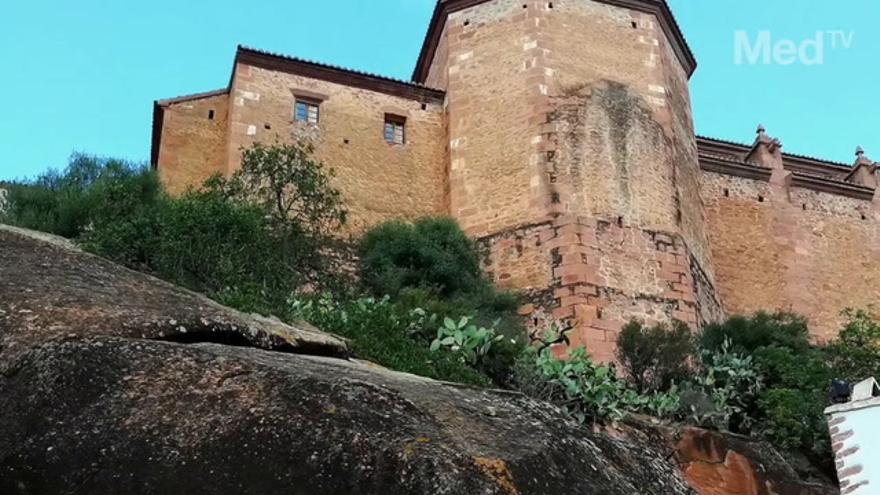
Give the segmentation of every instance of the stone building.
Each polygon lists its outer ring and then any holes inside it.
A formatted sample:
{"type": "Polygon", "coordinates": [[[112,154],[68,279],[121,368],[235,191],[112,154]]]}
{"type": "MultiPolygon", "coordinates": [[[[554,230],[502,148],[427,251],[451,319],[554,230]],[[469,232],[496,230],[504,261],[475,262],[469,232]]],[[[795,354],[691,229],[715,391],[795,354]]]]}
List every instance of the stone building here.
{"type": "Polygon", "coordinates": [[[880,277],[875,164],[860,151],[854,166],[783,153],[780,142],[761,129],[752,145],[744,145],[695,136],[688,85],[697,64],[667,4],[659,0],[439,0],[411,81],[402,81],[242,47],[237,50],[229,84],[225,89],[155,102],[152,160],[167,188],[177,192],[215,173],[232,174],[240,164],[240,149],[252,143],[308,137],[316,143],[318,157],[337,171],[336,181],[351,209],[355,232],[385,219],[451,215],[488,250],[486,269],[499,285],[527,291],[532,301],[522,313],[549,314],[576,322],[572,345],[585,345],[597,359],[611,359],[620,326],[633,317],[651,323],[676,319],[698,326],[728,314],[767,309],[791,309],[810,317],[817,341],[834,337],[843,307],[867,305],[880,297],[880,277]]]}

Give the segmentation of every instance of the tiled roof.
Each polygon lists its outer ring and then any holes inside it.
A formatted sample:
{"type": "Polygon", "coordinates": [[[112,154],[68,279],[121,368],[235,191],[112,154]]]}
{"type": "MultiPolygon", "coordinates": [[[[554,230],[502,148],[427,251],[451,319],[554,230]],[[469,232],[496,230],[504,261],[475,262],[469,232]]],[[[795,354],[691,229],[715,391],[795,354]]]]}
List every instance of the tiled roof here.
{"type": "Polygon", "coordinates": [[[326,70],[349,74],[356,77],[371,79],[414,88],[440,93],[444,93],[444,91],[423,84],[385,76],[369,72],[352,69],[330,64],[323,63],[307,59],[296,57],[239,45],[238,50],[238,55],[245,55],[249,54],[274,58],[280,60],[326,70]]]}
{"type": "Polygon", "coordinates": [[[157,100],[156,103],[161,106],[166,106],[172,104],[212,97],[227,94],[229,92],[228,88],[219,89],[211,91],[180,96],[172,98],[157,100]]]}

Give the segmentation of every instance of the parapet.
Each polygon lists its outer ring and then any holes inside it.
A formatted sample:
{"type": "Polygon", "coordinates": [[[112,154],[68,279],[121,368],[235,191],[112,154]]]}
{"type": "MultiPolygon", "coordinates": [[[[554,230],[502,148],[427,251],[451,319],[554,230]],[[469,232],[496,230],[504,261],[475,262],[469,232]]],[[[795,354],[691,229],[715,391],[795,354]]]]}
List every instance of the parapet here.
{"type": "Polygon", "coordinates": [[[790,186],[799,187],[866,200],[872,200],[878,185],[877,172],[880,165],[867,157],[861,147],[857,148],[855,161],[852,165],[800,155],[782,152],[783,146],[781,141],[768,135],[764,126],[759,126],[755,143],[749,145],[699,136],[697,142],[701,168],[706,171],[743,177],[758,180],[771,181],[774,171],[783,171],[790,175],[790,186]]]}

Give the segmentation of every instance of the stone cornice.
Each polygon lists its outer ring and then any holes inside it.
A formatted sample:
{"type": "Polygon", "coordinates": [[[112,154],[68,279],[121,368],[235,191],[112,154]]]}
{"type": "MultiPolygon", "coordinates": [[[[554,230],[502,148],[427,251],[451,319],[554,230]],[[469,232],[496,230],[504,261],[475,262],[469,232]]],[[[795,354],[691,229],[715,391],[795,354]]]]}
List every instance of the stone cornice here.
{"type": "MultiPolygon", "coordinates": [[[[785,167],[792,172],[792,186],[810,190],[845,196],[860,200],[871,201],[874,196],[874,189],[827,178],[814,176],[791,170],[785,167]]],[[[772,173],[770,169],[746,163],[725,160],[714,156],[701,154],[699,158],[701,169],[704,171],[762,181],[769,181],[772,173]]]]}
{"type": "MultiPolygon", "coordinates": [[[[658,21],[683,67],[689,76],[695,71],[697,64],[696,60],[686,41],[682,32],[665,0],[589,0],[634,10],[654,15],[658,21]]],[[[493,0],[438,0],[423,45],[418,61],[413,74],[413,81],[420,83],[425,81],[431,65],[447,19],[449,14],[493,0]]]]}
{"type": "MultiPolygon", "coordinates": [[[[852,170],[851,165],[790,153],[782,153],[786,169],[806,174],[825,176],[834,179],[844,179],[852,170]]],[[[743,161],[753,146],[701,136],[697,136],[697,144],[701,155],[713,155],[729,161],[743,161]]]]}

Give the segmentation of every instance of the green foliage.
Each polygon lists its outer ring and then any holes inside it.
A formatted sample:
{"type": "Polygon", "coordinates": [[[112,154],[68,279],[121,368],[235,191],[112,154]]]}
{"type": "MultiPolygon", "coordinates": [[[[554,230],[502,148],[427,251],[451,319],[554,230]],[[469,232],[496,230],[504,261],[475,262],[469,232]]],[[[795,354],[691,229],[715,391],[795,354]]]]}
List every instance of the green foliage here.
{"type": "Polygon", "coordinates": [[[622,367],[636,390],[643,393],[668,390],[675,384],[684,382],[691,373],[690,358],[693,354],[695,348],[692,334],[685,323],[676,322],[670,327],[666,325],[656,325],[652,327],[646,327],[634,320],[623,328],[617,340],[617,355],[622,367]]]}
{"type": "Polygon", "coordinates": [[[314,288],[343,292],[353,284],[344,274],[344,268],[351,258],[348,247],[340,235],[340,228],[346,224],[347,211],[340,191],[330,183],[334,172],[313,158],[314,148],[308,140],[292,144],[276,144],[269,146],[258,143],[242,151],[242,167],[228,181],[216,176],[206,184],[206,188],[220,190],[233,201],[257,206],[265,213],[273,237],[279,241],[284,263],[314,288]]]}
{"type": "Polygon", "coordinates": [[[472,318],[474,324],[486,327],[494,327],[506,337],[522,343],[526,342],[522,318],[516,313],[520,305],[519,298],[516,294],[498,291],[489,285],[476,295],[470,296],[454,296],[444,297],[433,291],[427,289],[413,288],[404,288],[394,299],[396,303],[408,308],[421,308],[430,313],[444,315],[456,320],[464,316],[472,318]]]}
{"type": "Polygon", "coordinates": [[[436,320],[429,317],[422,311],[413,310],[405,311],[393,304],[389,299],[363,298],[347,302],[336,302],[326,297],[291,301],[290,309],[292,314],[324,330],[350,339],[356,356],[396,370],[447,381],[483,386],[489,385],[489,379],[461,360],[459,354],[451,352],[432,352],[427,343],[419,338],[436,320]]]}
{"type": "Polygon", "coordinates": [[[291,239],[279,234],[263,209],[255,205],[237,202],[217,187],[207,187],[201,190],[190,190],[178,198],[163,197],[149,205],[135,200],[129,208],[126,198],[126,183],[115,185],[108,197],[109,205],[80,240],[86,249],[131,267],[152,273],[159,277],[230,302],[259,301],[258,305],[264,309],[281,307],[289,294],[304,282],[296,262],[299,251],[292,249],[291,239]]]}
{"type": "Polygon", "coordinates": [[[331,182],[334,172],[313,158],[314,146],[306,140],[291,144],[277,143],[271,146],[257,143],[243,150],[241,168],[229,181],[222,185],[229,195],[241,201],[254,203],[270,214],[273,221],[280,226],[302,231],[313,237],[325,237],[346,223],[347,213],[340,191],[332,186],[331,182]]]}
{"type": "Polygon", "coordinates": [[[422,289],[431,291],[442,297],[477,293],[485,289],[487,284],[480,269],[479,257],[475,245],[451,218],[423,218],[412,224],[396,221],[387,222],[372,229],[364,235],[359,244],[360,272],[364,283],[373,294],[396,297],[405,289],[422,289]]]}
{"type": "MultiPolygon", "coordinates": [[[[476,246],[452,219],[444,218],[423,218],[412,224],[394,221],[380,225],[367,232],[359,242],[359,271],[363,284],[374,297],[390,296],[400,307],[411,309],[420,308],[430,314],[441,315],[457,322],[465,318],[477,328],[492,329],[505,339],[494,342],[492,352],[478,359],[476,366],[498,385],[508,384],[520,349],[526,342],[522,319],[516,314],[520,298],[514,294],[496,290],[480,269],[480,257],[476,246]]],[[[433,334],[423,336],[432,341],[436,338],[433,334]]]]}
{"type": "Polygon", "coordinates": [[[461,361],[475,367],[484,357],[488,356],[494,344],[504,339],[503,335],[497,335],[496,330],[492,328],[478,327],[471,323],[471,318],[463,317],[457,322],[447,316],[443,324],[437,331],[437,335],[429,349],[434,352],[444,349],[460,356],[461,361]]]}
{"type": "Polygon", "coordinates": [[[832,343],[828,349],[829,359],[834,370],[835,377],[855,383],[870,377],[880,377],[880,326],[875,315],[865,310],[845,310],[844,314],[846,322],[837,340],[832,343]]]}
{"type": "Polygon", "coordinates": [[[120,160],[100,158],[83,154],[74,154],[64,171],[51,170],[30,181],[15,183],[8,186],[7,210],[3,218],[4,222],[30,229],[43,231],[75,239],[96,223],[108,222],[116,213],[127,214],[148,207],[159,199],[161,188],[155,174],[145,167],[120,160]]]}
{"type": "Polygon", "coordinates": [[[810,347],[808,326],[805,318],[794,314],[783,312],[771,313],[759,312],[750,317],[734,316],[721,323],[709,324],[703,331],[700,344],[702,348],[710,350],[720,350],[726,341],[730,342],[732,351],[740,353],[750,353],[759,348],[773,346],[790,348],[799,352],[810,347]]]}
{"type": "Polygon", "coordinates": [[[593,362],[582,347],[571,351],[565,359],[555,356],[550,343],[557,341],[558,325],[548,330],[541,347],[528,349],[515,365],[515,386],[527,395],[557,404],[566,414],[582,423],[588,420],[597,422],[620,420],[629,412],[644,412],[660,417],[670,417],[680,408],[680,400],[676,388],[662,393],[640,394],[619,378],[613,365],[600,365],[593,362]]]}
{"type": "Polygon", "coordinates": [[[567,361],[554,357],[550,348],[545,348],[536,354],[535,364],[540,374],[555,390],[555,400],[566,413],[581,422],[591,419],[597,421],[622,419],[625,413],[628,395],[625,382],[617,379],[613,367],[597,365],[589,359],[584,348],[577,349],[569,354],[567,361]]]}
{"type": "Polygon", "coordinates": [[[798,450],[830,459],[830,447],[826,420],[823,413],[825,404],[821,396],[817,397],[816,391],[808,388],[799,389],[789,388],[770,388],[761,395],[759,406],[764,416],[760,433],[782,449],[790,451],[798,450]]]}
{"type": "Polygon", "coordinates": [[[719,351],[702,350],[700,360],[700,371],[689,385],[684,401],[687,417],[697,425],[748,434],[754,422],[752,415],[753,406],[763,386],[761,377],[751,357],[732,352],[730,342],[724,342],[719,351]]]}

